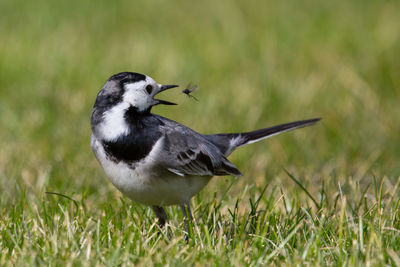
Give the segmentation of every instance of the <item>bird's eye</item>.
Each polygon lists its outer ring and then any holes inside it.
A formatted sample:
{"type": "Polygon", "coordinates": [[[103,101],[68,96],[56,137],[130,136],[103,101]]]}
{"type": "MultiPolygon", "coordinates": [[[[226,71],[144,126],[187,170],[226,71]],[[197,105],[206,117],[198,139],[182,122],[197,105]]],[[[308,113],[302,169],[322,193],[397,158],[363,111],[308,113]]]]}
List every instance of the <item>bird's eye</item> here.
{"type": "Polygon", "coordinates": [[[150,94],[151,94],[153,90],[153,86],[151,85],[147,85],[146,88],[147,93],[150,94]]]}

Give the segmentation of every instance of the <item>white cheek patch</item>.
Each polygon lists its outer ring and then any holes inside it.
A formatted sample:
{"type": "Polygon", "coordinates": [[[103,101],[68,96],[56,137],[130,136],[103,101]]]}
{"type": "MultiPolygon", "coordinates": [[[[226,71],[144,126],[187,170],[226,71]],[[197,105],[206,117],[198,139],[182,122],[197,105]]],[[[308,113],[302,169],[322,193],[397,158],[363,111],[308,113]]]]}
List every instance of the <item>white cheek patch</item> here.
{"type": "Polygon", "coordinates": [[[151,95],[150,95],[144,90],[144,86],[149,82],[146,81],[141,81],[137,82],[131,83],[124,85],[124,93],[122,97],[122,102],[121,102],[110,109],[103,114],[103,120],[100,125],[99,132],[102,139],[109,141],[115,140],[122,135],[127,135],[129,132],[129,126],[125,119],[125,114],[128,109],[132,106],[136,108],[140,111],[146,110],[153,105],[154,101],[151,95]]]}
{"type": "Polygon", "coordinates": [[[125,85],[125,92],[123,96],[123,101],[128,103],[135,107],[140,111],[142,111],[148,109],[153,103],[153,98],[142,88],[145,84],[144,80],[143,82],[137,82],[125,85]]]}
{"type": "Polygon", "coordinates": [[[102,136],[102,138],[108,141],[114,140],[121,135],[125,135],[129,133],[129,128],[125,120],[124,115],[126,111],[129,107],[128,103],[123,102],[118,104],[103,114],[103,120],[100,125],[100,131],[99,131],[102,136]]]}

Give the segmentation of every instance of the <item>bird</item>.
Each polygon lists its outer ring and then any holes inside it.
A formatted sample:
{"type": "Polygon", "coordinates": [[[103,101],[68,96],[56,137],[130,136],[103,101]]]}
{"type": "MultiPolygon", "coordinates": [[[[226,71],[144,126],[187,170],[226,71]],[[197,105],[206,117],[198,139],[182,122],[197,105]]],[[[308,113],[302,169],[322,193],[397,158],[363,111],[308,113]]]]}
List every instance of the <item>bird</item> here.
{"type": "Polygon", "coordinates": [[[151,113],[152,106],[161,105],[176,105],[176,103],[154,98],[162,92],[179,86],[159,84],[149,76],[134,72],[122,72],[111,76],[105,83],[97,95],[91,115],[91,149],[111,182],[116,188],[133,201],[143,204],[152,208],[161,228],[168,220],[164,207],[172,205],[179,205],[184,217],[186,234],[188,230],[188,224],[192,219],[190,204],[191,198],[204,188],[213,176],[229,176],[238,177],[243,175],[238,168],[226,158],[235,150],[245,145],[254,143],[272,136],[288,131],[315,124],[321,118],[316,118],[292,122],[248,132],[212,134],[201,134],[173,120],[151,113]]]}

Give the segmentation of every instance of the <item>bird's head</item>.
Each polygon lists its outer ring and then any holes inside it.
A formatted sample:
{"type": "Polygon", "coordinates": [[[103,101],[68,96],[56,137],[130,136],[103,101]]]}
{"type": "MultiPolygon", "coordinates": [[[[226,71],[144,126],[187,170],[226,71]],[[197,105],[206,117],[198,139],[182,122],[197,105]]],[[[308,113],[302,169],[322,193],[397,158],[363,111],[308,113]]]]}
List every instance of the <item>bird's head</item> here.
{"type": "Polygon", "coordinates": [[[149,111],[151,107],[159,104],[172,105],[177,105],[171,102],[153,98],[159,93],[168,89],[178,87],[178,85],[162,85],[157,83],[150,77],[143,74],[128,72],[121,72],[110,77],[104,85],[97,97],[95,107],[106,109],[110,108],[118,104],[123,103],[135,108],[139,112],[144,112],[149,111]]]}

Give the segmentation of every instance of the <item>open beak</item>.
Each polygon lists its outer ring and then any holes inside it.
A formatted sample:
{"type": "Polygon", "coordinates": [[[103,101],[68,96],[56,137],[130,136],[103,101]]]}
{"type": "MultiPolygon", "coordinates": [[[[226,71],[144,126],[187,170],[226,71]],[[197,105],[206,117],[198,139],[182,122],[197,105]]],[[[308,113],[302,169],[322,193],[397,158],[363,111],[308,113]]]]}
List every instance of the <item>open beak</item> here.
{"type": "Polygon", "coordinates": [[[173,88],[179,87],[179,85],[162,85],[159,92],[165,91],[165,90],[173,88]]]}
{"type": "MultiPolygon", "coordinates": [[[[161,104],[168,105],[176,105],[178,104],[171,102],[165,100],[155,99],[154,98],[155,102],[155,105],[161,104]]],[[[162,85],[160,88],[159,92],[157,92],[157,94],[163,91],[174,88],[180,86],[178,85],[162,85]]]]}

